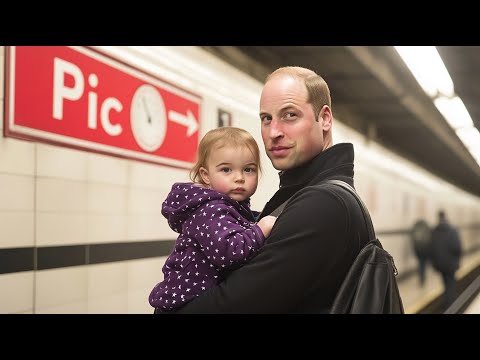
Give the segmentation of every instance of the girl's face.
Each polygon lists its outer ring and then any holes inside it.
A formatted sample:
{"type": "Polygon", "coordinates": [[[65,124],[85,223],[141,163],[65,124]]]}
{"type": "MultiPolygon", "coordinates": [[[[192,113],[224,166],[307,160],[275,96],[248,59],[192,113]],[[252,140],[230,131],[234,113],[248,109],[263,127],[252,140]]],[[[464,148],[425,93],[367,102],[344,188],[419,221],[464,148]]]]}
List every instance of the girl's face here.
{"type": "Polygon", "coordinates": [[[258,183],[258,164],[253,154],[247,146],[241,146],[233,147],[228,145],[218,148],[212,149],[210,157],[207,161],[207,167],[200,168],[200,175],[207,186],[215,190],[225,194],[236,201],[242,201],[249,198],[255,193],[258,183]]]}

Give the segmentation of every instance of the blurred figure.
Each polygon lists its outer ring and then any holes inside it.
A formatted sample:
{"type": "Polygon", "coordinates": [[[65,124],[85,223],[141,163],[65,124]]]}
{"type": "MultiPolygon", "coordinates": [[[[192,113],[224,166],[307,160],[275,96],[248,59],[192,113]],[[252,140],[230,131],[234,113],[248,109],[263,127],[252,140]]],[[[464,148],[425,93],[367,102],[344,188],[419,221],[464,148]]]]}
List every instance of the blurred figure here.
{"type": "Polygon", "coordinates": [[[425,282],[425,278],[426,266],[430,256],[431,238],[431,230],[428,224],[423,220],[419,220],[413,226],[411,236],[413,248],[418,262],[418,267],[419,283],[422,288],[425,282]]]}
{"type": "Polygon", "coordinates": [[[452,304],[456,297],[456,288],[455,273],[459,266],[460,258],[462,253],[461,244],[458,232],[453,226],[448,223],[445,212],[441,209],[438,213],[439,224],[432,230],[431,257],[433,266],[437,271],[441,273],[444,284],[444,289],[443,302],[445,309],[452,304]]]}

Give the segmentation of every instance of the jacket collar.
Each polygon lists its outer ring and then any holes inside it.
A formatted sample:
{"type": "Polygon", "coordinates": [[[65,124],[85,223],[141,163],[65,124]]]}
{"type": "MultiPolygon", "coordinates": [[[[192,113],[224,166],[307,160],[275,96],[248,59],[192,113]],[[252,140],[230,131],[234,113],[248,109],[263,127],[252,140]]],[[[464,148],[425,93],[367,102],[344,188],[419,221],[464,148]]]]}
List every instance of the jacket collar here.
{"type": "Polygon", "coordinates": [[[295,168],[279,173],[280,179],[280,188],[284,187],[288,187],[296,185],[307,184],[313,180],[318,181],[325,179],[333,175],[341,175],[351,177],[353,178],[354,154],[353,144],[349,143],[340,143],[332,146],[315,157],[310,161],[305,164],[295,168]]]}

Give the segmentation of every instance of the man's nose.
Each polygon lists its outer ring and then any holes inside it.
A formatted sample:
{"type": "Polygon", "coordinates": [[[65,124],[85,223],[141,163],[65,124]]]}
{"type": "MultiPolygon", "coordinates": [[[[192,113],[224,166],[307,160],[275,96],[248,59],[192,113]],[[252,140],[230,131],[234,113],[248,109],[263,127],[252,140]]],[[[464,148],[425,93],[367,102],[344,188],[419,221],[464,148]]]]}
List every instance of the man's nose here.
{"type": "Polygon", "coordinates": [[[273,139],[280,138],[284,136],[283,127],[280,121],[276,119],[272,119],[271,123],[270,121],[269,131],[269,135],[271,139],[273,139]]]}

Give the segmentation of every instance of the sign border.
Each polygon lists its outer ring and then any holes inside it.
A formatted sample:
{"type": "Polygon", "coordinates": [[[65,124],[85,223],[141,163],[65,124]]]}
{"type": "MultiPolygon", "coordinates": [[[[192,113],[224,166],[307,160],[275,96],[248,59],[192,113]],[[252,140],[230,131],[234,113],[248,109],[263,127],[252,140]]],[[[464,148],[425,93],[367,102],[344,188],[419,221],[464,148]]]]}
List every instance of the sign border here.
{"type": "MultiPolygon", "coordinates": [[[[163,165],[183,169],[190,169],[195,163],[173,159],[166,157],[144,153],[89,141],[22,126],[14,124],[14,104],[15,98],[14,91],[15,85],[14,81],[15,69],[15,50],[17,46],[5,46],[5,63],[4,72],[5,76],[4,95],[4,136],[28,141],[32,141],[79,150],[117,157],[130,160],[135,160],[158,165],[163,165]]],[[[179,96],[185,97],[189,100],[199,104],[198,128],[199,135],[201,130],[202,97],[169,82],[152,75],[100,50],[89,47],[75,46],[67,46],[70,48],[127,74],[140,79],[148,84],[163,88],[179,96]]]]}

